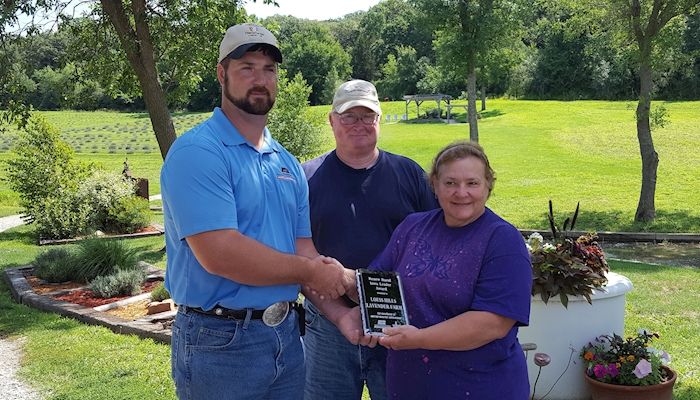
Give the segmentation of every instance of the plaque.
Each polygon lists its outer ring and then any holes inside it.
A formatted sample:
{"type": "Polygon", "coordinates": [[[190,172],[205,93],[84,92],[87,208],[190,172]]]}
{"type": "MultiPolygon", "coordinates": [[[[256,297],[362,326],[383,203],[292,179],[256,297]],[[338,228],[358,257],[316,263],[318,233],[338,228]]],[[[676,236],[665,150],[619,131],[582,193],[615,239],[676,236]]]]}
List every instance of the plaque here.
{"type": "Polygon", "coordinates": [[[363,332],[368,335],[383,336],[382,329],[386,327],[405,325],[409,324],[403,293],[400,276],[394,272],[371,271],[364,269],[359,269],[356,274],[363,328],[363,332]]]}

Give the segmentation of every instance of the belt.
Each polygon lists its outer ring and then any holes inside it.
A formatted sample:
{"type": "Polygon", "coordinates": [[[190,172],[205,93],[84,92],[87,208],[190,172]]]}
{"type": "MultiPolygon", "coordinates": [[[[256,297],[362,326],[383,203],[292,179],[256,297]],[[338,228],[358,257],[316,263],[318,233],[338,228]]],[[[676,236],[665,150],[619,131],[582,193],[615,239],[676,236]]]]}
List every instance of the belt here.
{"type": "MultiPolygon", "coordinates": [[[[302,305],[296,302],[279,302],[275,303],[263,310],[251,310],[251,319],[260,319],[267,325],[273,327],[278,325],[285,320],[290,310],[296,310],[299,314],[299,320],[300,334],[303,336],[305,332],[304,309],[302,305]]],[[[249,310],[245,309],[231,309],[217,305],[210,310],[204,310],[200,308],[186,307],[185,308],[194,312],[219,318],[241,320],[245,319],[249,310]]]]}
{"type": "MultiPolygon", "coordinates": [[[[217,305],[210,310],[204,310],[200,308],[187,307],[187,309],[195,312],[201,314],[209,315],[211,316],[229,319],[245,319],[249,310],[243,309],[231,309],[223,307],[217,305]]],[[[264,314],[265,310],[252,310],[251,319],[262,319],[264,314]]]]}

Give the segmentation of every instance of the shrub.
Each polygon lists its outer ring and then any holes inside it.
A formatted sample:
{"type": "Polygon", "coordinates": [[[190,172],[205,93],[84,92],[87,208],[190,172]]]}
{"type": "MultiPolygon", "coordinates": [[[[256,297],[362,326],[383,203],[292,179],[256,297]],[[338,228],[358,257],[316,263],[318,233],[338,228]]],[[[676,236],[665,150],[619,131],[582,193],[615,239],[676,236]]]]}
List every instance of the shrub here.
{"type": "Polygon", "coordinates": [[[113,274],[105,276],[98,276],[90,283],[89,288],[99,297],[106,298],[124,295],[135,295],[140,293],[142,285],[146,278],[146,272],[141,268],[127,270],[120,270],[113,274]]]}
{"type": "Polygon", "coordinates": [[[45,198],[36,204],[38,212],[34,213],[34,221],[36,224],[36,231],[40,237],[58,239],[69,238],[88,233],[91,231],[91,222],[92,209],[86,204],[80,201],[75,192],[69,189],[60,189],[55,192],[53,196],[45,198]]]}
{"type": "Polygon", "coordinates": [[[39,254],[33,262],[35,269],[35,275],[40,278],[48,282],[55,283],[63,282],[75,279],[76,270],[75,257],[67,248],[53,248],[39,254]]]}
{"type": "Polygon", "coordinates": [[[133,233],[144,227],[149,226],[151,217],[148,200],[133,195],[117,200],[107,211],[107,216],[102,229],[108,232],[133,233]]]}
{"type": "Polygon", "coordinates": [[[301,74],[297,74],[293,80],[289,80],[284,72],[280,69],[279,84],[279,91],[275,105],[270,114],[268,122],[269,129],[272,134],[288,151],[301,160],[308,160],[319,153],[322,145],[322,121],[318,118],[314,118],[309,112],[308,98],[312,88],[306,84],[301,74]]]}
{"type": "Polygon", "coordinates": [[[124,179],[122,175],[118,173],[102,170],[94,170],[86,179],[81,182],[77,190],[78,203],[86,204],[93,209],[90,221],[90,225],[96,229],[105,230],[108,224],[109,218],[109,210],[117,204],[121,199],[133,196],[135,192],[135,187],[133,183],[124,179]]]}
{"type": "Polygon", "coordinates": [[[165,287],[163,282],[162,282],[155,286],[151,292],[151,300],[155,302],[155,301],[159,302],[171,298],[170,294],[165,287]]]}
{"type": "Polygon", "coordinates": [[[104,276],[111,275],[120,270],[132,270],[137,268],[137,260],[135,251],[131,249],[121,240],[116,240],[92,238],[80,242],[78,246],[78,250],[76,258],[77,270],[77,275],[76,280],[88,282],[99,276],[104,276]]]}
{"type": "Polygon", "coordinates": [[[60,194],[72,193],[77,187],[77,183],[85,177],[90,169],[89,165],[81,164],[73,159],[73,152],[67,143],[61,140],[59,132],[42,117],[33,113],[25,125],[21,126],[12,150],[14,157],[6,162],[7,166],[7,181],[11,189],[20,195],[20,205],[26,218],[30,222],[34,221],[42,212],[45,200],[49,198],[55,198],[60,194]]]}

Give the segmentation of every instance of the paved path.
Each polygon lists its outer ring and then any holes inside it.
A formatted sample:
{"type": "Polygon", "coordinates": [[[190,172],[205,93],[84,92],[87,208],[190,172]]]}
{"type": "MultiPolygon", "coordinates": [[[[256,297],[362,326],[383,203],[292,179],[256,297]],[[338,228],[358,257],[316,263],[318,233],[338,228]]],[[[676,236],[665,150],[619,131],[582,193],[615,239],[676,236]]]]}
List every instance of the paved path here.
{"type": "Polygon", "coordinates": [[[0,217],[0,232],[4,231],[17,226],[23,225],[24,223],[20,217],[19,215],[13,215],[5,217],[0,217]]]}

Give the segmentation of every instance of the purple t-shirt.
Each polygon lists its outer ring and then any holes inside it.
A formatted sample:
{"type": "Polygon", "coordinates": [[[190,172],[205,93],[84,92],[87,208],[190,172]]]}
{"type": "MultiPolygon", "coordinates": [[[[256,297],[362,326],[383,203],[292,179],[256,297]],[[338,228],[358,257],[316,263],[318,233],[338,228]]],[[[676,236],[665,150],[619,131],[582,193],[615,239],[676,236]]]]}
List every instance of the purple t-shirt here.
{"type": "Polygon", "coordinates": [[[517,320],[516,324],[505,337],[469,351],[423,350],[389,351],[387,362],[387,384],[390,397],[396,399],[437,399],[520,400],[528,398],[529,386],[525,358],[517,338],[518,326],[528,325],[529,319],[532,275],[529,256],[522,237],[517,229],[487,208],[482,216],[466,226],[452,229],[444,223],[444,215],[441,209],[409,215],[396,229],[387,247],[371,264],[370,269],[398,272],[402,280],[410,324],[420,328],[431,326],[471,310],[486,311],[517,320]]]}

